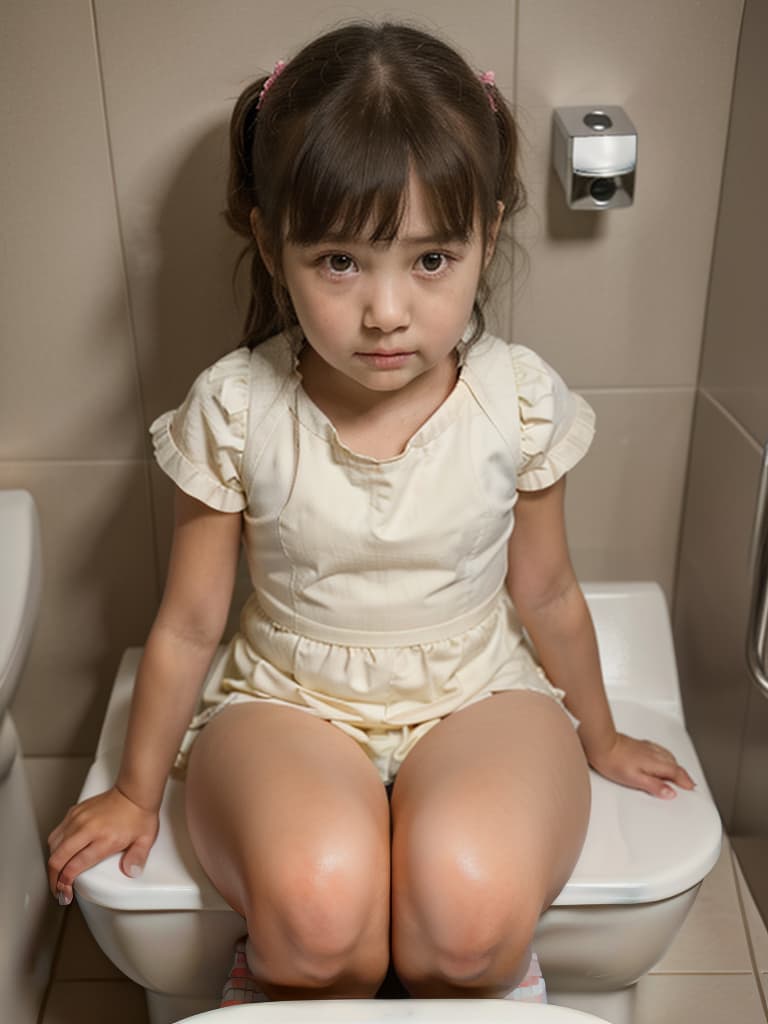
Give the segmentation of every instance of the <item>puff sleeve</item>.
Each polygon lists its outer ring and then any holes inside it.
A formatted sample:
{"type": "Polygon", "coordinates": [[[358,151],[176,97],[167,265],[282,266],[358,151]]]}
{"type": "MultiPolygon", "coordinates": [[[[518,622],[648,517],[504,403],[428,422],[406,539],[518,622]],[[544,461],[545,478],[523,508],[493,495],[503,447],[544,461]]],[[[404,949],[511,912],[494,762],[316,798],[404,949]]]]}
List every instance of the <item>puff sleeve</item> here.
{"type": "Polygon", "coordinates": [[[250,353],[247,348],[239,348],[218,361],[198,377],[181,406],[158,417],[150,428],[156,459],[159,465],[183,491],[215,509],[227,512],[242,511],[247,504],[241,477],[241,470],[248,418],[250,353]]]}
{"type": "Polygon", "coordinates": [[[595,414],[588,403],[580,396],[569,390],[556,371],[532,351],[522,346],[514,345],[512,349],[513,366],[517,388],[520,419],[521,457],[517,485],[520,490],[531,491],[543,489],[553,484],[576,464],[588,451],[594,435],[595,414]]]}

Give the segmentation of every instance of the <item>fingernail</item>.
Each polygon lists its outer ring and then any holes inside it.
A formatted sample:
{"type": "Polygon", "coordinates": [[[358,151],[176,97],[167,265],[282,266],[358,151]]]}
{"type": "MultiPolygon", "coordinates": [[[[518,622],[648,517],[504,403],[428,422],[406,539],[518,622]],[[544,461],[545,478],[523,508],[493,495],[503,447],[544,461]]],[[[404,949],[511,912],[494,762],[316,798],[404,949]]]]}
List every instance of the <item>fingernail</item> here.
{"type": "Polygon", "coordinates": [[[675,797],[675,791],[669,788],[663,789],[661,794],[664,799],[669,799],[675,797]]]}
{"type": "Polygon", "coordinates": [[[68,896],[63,892],[58,892],[57,896],[58,902],[60,906],[65,907],[70,905],[72,901],[72,897],[68,896]]]}
{"type": "Polygon", "coordinates": [[[135,864],[129,867],[128,872],[129,876],[133,878],[137,878],[141,876],[143,872],[143,867],[135,864]]]}

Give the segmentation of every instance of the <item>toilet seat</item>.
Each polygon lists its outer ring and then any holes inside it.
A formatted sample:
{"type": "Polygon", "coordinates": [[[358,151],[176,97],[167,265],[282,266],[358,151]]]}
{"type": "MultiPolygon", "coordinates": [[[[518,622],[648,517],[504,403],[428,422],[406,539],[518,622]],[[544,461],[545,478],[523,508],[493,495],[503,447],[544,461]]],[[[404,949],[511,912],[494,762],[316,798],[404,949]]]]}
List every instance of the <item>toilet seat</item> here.
{"type": "Polygon", "coordinates": [[[454,1024],[503,1024],[607,1024],[601,1018],[573,1009],[552,1005],[529,1005],[501,999],[412,999],[408,1000],[337,1000],[292,1002],[288,1001],[243,1005],[205,1012],[178,1022],[178,1024],[291,1024],[316,1024],[325,1020],[330,1024],[454,1024]]]}
{"type": "MultiPolygon", "coordinates": [[[[699,786],[667,802],[591,775],[593,805],[584,849],[568,884],[538,922],[535,940],[552,1000],[550,1006],[529,1006],[509,1001],[475,1000],[470,1021],[585,1022],[581,1014],[563,1015],[564,1007],[579,1007],[593,1021],[605,1018],[620,1024],[631,1022],[634,984],[660,959],[688,913],[701,882],[718,858],[721,836],[719,817],[685,726],[668,614],[662,590],[655,583],[585,583],[584,591],[594,620],[608,698],[619,729],[635,737],[652,739],[671,749],[699,786]]],[[[160,813],[160,832],[141,878],[131,879],[121,874],[117,855],[83,873],[75,883],[76,896],[95,938],[120,970],[145,988],[151,1024],[170,1024],[195,1014],[210,1019],[231,962],[232,948],[244,932],[244,922],[213,889],[198,864],[185,826],[183,783],[169,781],[160,813]]],[[[109,787],[116,778],[141,649],[126,651],[114,684],[95,759],[80,798],[86,798],[109,787]]],[[[277,1003],[226,1007],[227,1021],[260,1024],[292,1022],[277,1003]]],[[[397,1022],[398,1016],[381,1017],[386,1000],[372,1000],[356,1019],[397,1022]]],[[[418,1002],[397,1000],[399,1019],[415,1020],[403,1005],[418,1002]]],[[[341,1022],[355,1002],[346,1000],[341,1022]]],[[[318,1019],[319,1003],[314,1002],[313,1021],[318,1019]]],[[[438,1020],[452,1020],[447,1009],[438,1020]]]]}
{"type": "MultiPolygon", "coordinates": [[[[696,886],[716,862],[720,849],[721,825],[693,747],[681,719],[668,708],[649,707],[621,697],[610,702],[618,729],[639,738],[650,737],[671,750],[698,783],[695,792],[681,792],[675,800],[662,800],[636,790],[618,786],[591,772],[592,808],[587,836],[573,875],[552,905],[556,907],[633,904],[661,901],[696,886]]],[[[225,910],[229,908],[201,870],[189,839],[185,823],[183,783],[171,779],[161,809],[160,833],[141,878],[129,879],[119,870],[119,854],[107,859],[79,877],[77,894],[93,903],[119,910],[225,910]]],[[[140,652],[136,649],[127,651],[120,668],[107,715],[102,750],[90,770],[82,794],[83,799],[107,789],[115,778],[120,760],[123,724],[140,652]]]]}

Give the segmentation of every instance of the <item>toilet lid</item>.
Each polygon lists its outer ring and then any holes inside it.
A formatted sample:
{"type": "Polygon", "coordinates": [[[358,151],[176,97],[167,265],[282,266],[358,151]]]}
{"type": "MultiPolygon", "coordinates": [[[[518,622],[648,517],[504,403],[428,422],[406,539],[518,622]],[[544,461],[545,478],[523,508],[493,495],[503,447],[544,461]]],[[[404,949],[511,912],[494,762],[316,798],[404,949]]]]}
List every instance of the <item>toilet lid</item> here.
{"type": "Polygon", "coordinates": [[[719,855],[722,835],[721,823],[692,742],[681,721],[666,712],[627,700],[611,700],[611,707],[618,730],[639,739],[649,739],[671,750],[696,783],[695,791],[678,790],[676,799],[665,800],[611,782],[591,771],[592,803],[588,833],[579,859],[568,883],[554,902],[555,906],[611,905],[652,902],[678,895],[700,882],[713,867],[719,855]]]}
{"type": "Polygon", "coordinates": [[[481,1024],[495,1022],[511,1024],[607,1024],[602,1019],[580,1011],[552,1005],[529,1005],[501,999],[410,999],[406,1000],[363,1000],[285,1001],[237,1006],[205,1012],[185,1019],[178,1024],[248,1024],[318,1024],[325,1020],[330,1024],[448,1024],[481,1024]]]}
{"type": "MultiPolygon", "coordinates": [[[[609,782],[592,771],[592,807],[589,827],[582,853],[568,883],[554,902],[555,906],[613,905],[652,902],[674,896],[699,883],[713,866],[720,852],[721,824],[694,749],[681,721],[669,712],[624,700],[613,700],[611,704],[618,729],[638,738],[650,738],[672,750],[697,783],[695,792],[680,791],[676,799],[664,800],[609,782]]],[[[160,832],[142,877],[129,880],[119,869],[119,857],[114,855],[80,876],[76,884],[77,896],[106,907],[125,910],[229,909],[203,873],[192,848],[185,825],[183,783],[171,779],[162,805],[160,832]]],[[[82,799],[105,790],[116,776],[120,758],[119,746],[104,750],[92,767],[82,794],[82,799]]]]}

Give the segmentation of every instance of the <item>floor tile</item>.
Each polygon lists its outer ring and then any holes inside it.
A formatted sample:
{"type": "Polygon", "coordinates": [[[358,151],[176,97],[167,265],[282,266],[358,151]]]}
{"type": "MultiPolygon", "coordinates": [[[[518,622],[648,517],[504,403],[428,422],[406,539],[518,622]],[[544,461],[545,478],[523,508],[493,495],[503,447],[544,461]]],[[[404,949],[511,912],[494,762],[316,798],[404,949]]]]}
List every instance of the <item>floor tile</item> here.
{"type": "Polygon", "coordinates": [[[97,980],[128,980],[108,959],[94,940],[78,906],[74,904],[66,912],[66,922],[59,951],[54,967],[53,976],[56,981],[97,980]]]}
{"type": "Polygon", "coordinates": [[[707,974],[649,975],[639,981],[634,1024],[720,1024],[724,1021],[732,1021],[741,1024],[765,1024],[766,1019],[755,976],[751,974],[707,974]]]}
{"type": "Polygon", "coordinates": [[[47,836],[64,815],[71,804],[76,801],[91,761],[89,757],[28,757],[23,760],[31,792],[39,833],[45,850],[47,836]]]}
{"type": "Polygon", "coordinates": [[[728,840],[724,839],[720,858],[711,872],[704,880],[692,908],[668,952],[653,970],[653,974],[668,974],[692,972],[707,973],[750,972],[752,967],[743,919],[740,908],[728,840]]]}
{"type": "Polygon", "coordinates": [[[143,989],[133,983],[118,981],[82,982],[55,982],[51,989],[40,1024],[139,1024],[149,1024],[143,989]]]}
{"type": "Polygon", "coordinates": [[[755,959],[757,970],[761,972],[768,972],[768,931],[753,898],[737,858],[734,857],[737,882],[743,903],[745,917],[755,959]]]}

